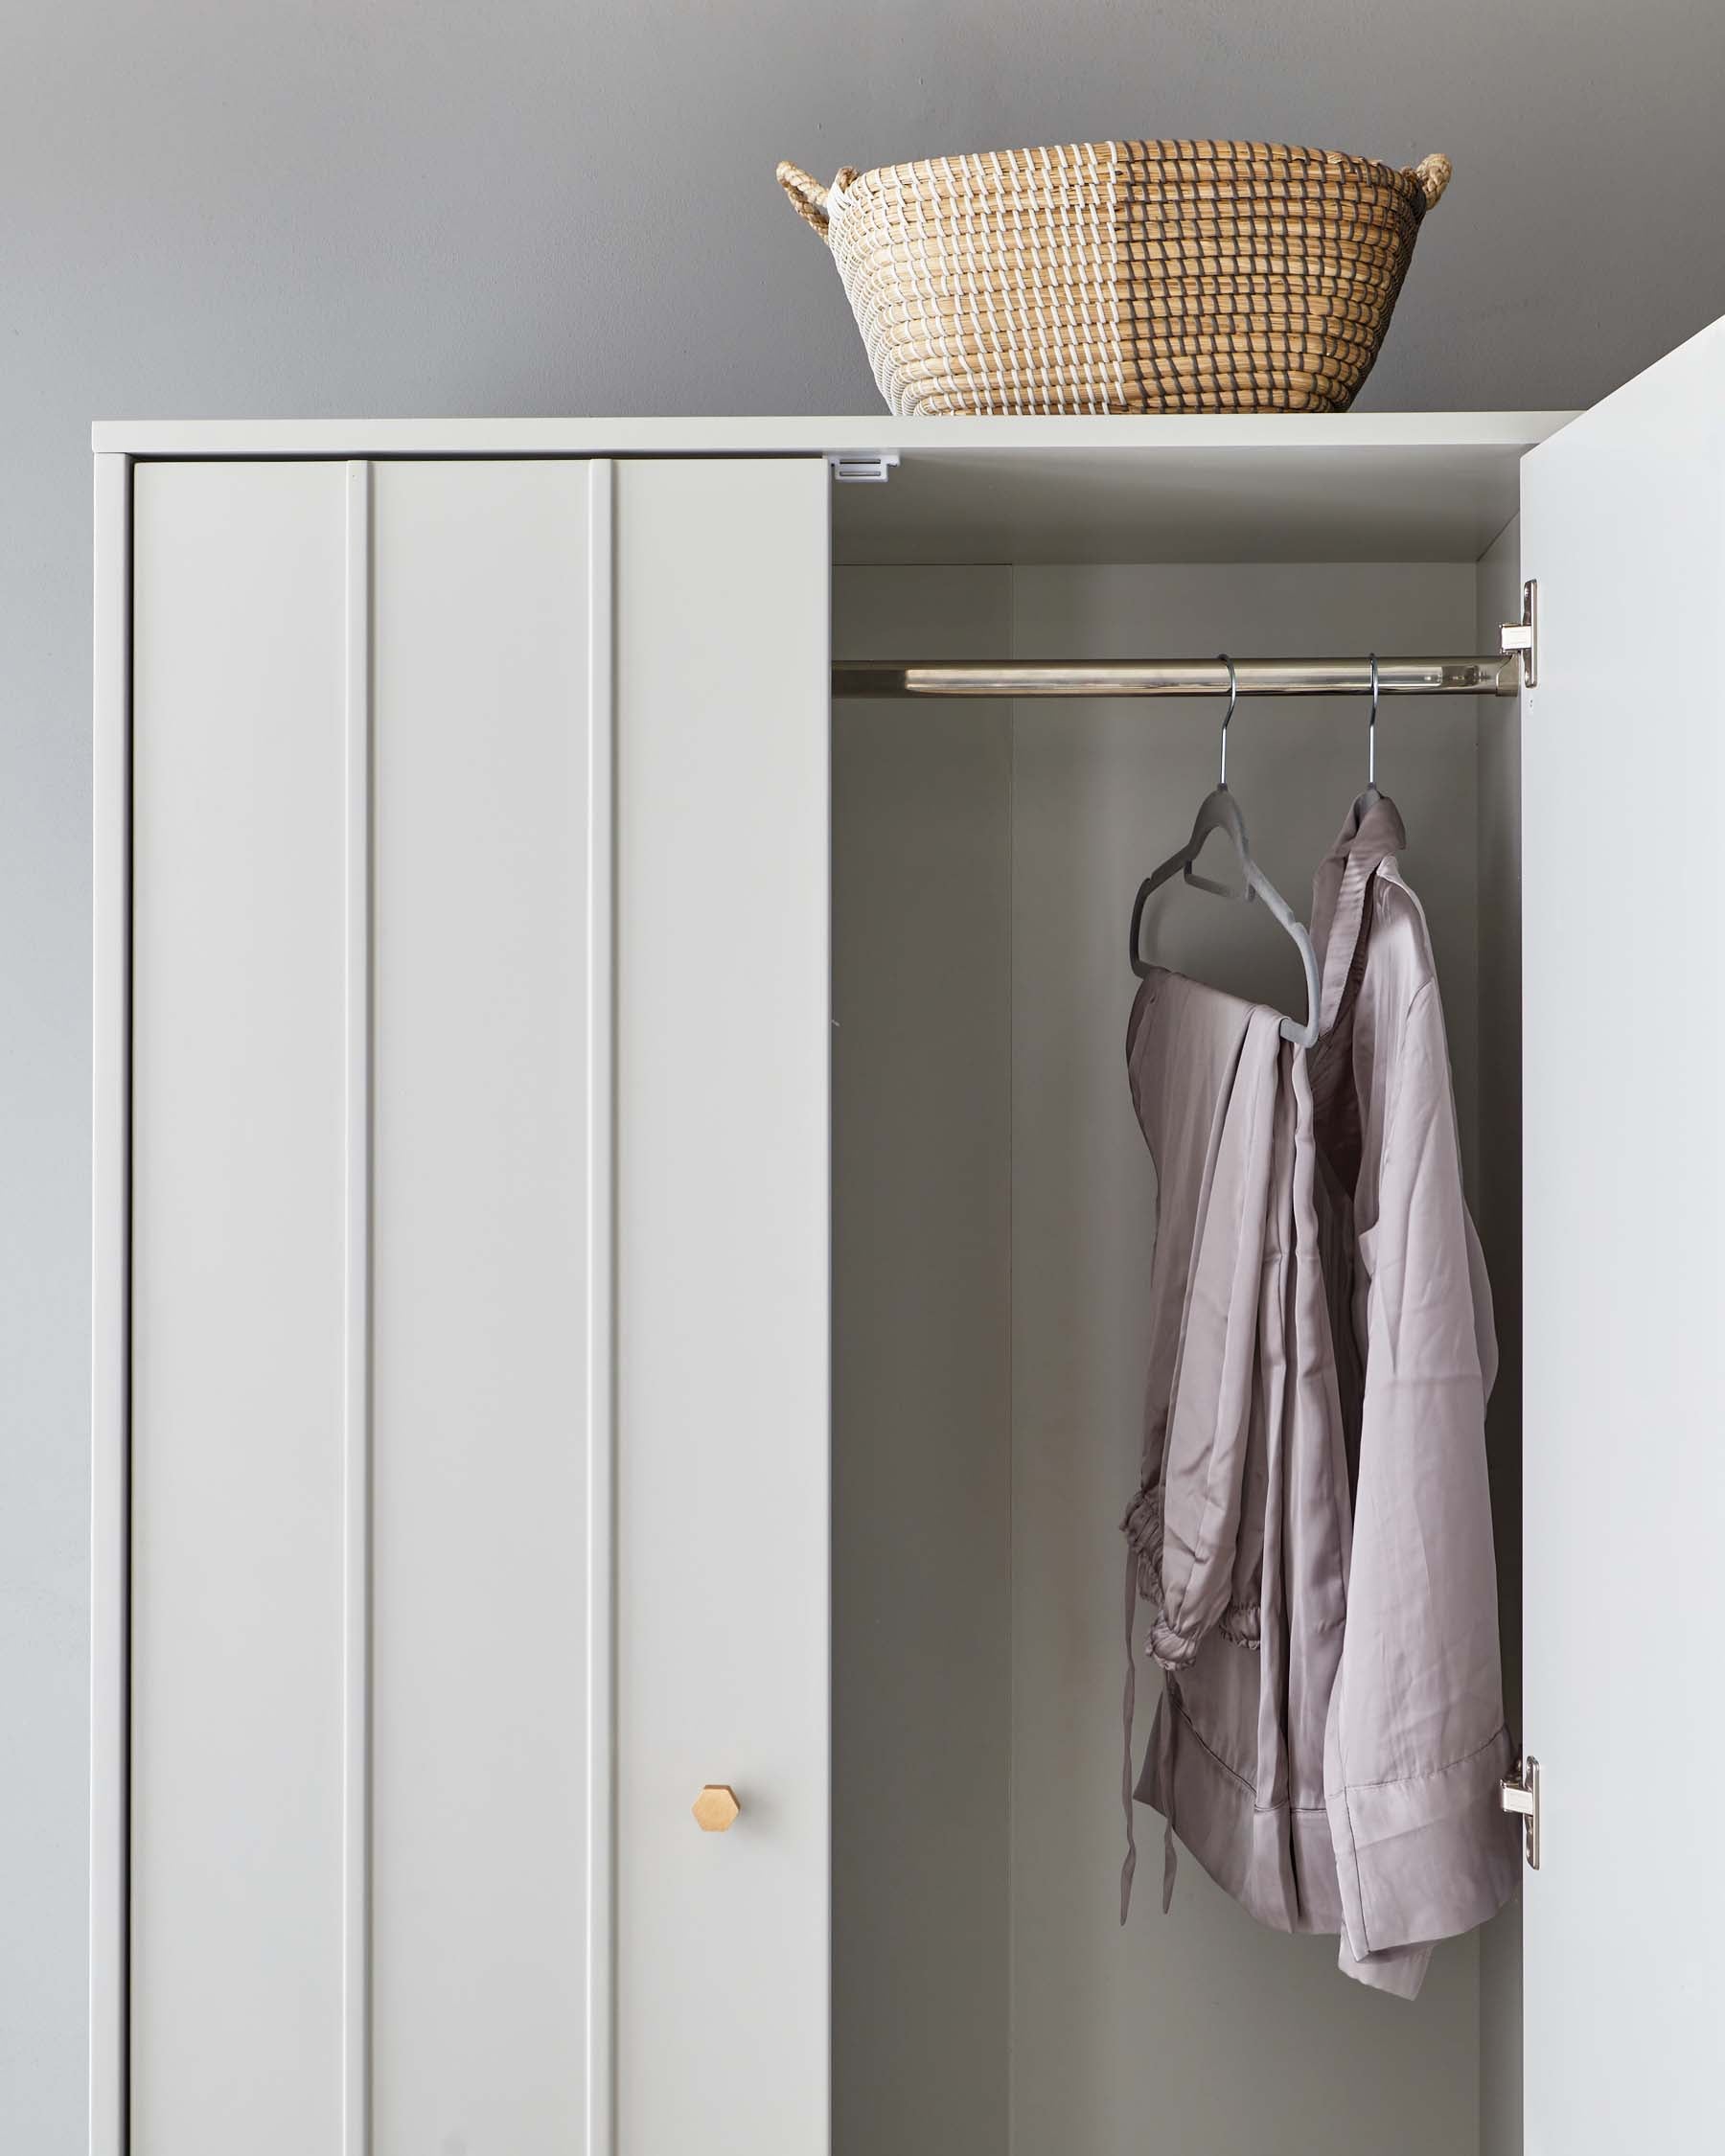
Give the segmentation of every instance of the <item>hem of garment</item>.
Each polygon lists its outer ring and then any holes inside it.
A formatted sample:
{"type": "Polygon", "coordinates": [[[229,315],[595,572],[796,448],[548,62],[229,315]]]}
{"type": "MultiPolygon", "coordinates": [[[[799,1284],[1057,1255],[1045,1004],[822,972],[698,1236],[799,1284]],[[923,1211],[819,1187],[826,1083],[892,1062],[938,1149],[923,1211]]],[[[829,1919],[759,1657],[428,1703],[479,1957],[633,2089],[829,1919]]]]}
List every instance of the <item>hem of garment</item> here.
{"type": "Polygon", "coordinates": [[[1293,1934],[1336,1937],[1341,1973],[1369,1988],[1410,2001],[1418,1996],[1433,1948],[1425,1941],[1357,1957],[1346,1930],[1328,1812],[1323,1805],[1297,1806],[1285,1800],[1260,1807],[1251,1784],[1210,1751],[1196,1728],[1163,1694],[1135,1798],[1168,1822],[1182,1845],[1218,1887],[1267,1928],[1293,1934]],[[1162,1771],[1161,1717],[1173,1713],[1172,1811],[1162,1771]]]}
{"type": "Polygon", "coordinates": [[[1267,1927],[1288,1933],[1340,1934],[1342,1914],[1328,1818],[1322,1806],[1298,1807],[1284,1800],[1261,1805],[1252,1784],[1209,1749],[1199,1731],[1164,1692],[1135,1797],[1172,1824],[1176,1837],[1214,1883],[1267,1927]],[[1165,1786],[1158,1739],[1162,1717],[1173,1712],[1172,1791],[1165,1786]]]}
{"type": "Polygon", "coordinates": [[[1435,1946],[1429,1942],[1377,1952],[1363,1960],[1355,1959],[1345,1933],[1339,1940],[1338,1966],[1342,1974],[1370,1988],[1410,2002],[1416,1998],[1424,1981],[1435,1946]]]}
{"type": "Polygon", "coordinates": [[[1499,1786],[1510,1761],[1511,1740],[1506,1724],[1483,1746],[1452,1765],[1410,1779],[1348,1785],[1326,1798],[1348,1947],[1359,1961],[1384,1950],[1418,1946],[1464,1932],[1490,1918],[1513,1896],[1520,1880],[1519,1823],[1503,1812],[1499,1786]]]}

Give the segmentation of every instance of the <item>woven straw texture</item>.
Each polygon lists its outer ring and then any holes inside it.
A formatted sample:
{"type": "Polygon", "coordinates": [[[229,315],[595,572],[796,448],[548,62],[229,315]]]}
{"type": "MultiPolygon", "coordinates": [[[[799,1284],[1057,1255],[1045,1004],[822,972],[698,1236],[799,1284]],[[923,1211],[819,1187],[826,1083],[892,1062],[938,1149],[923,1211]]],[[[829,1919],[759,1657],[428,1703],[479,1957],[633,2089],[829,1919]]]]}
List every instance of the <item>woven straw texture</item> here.
{"type": "Polygon", "coordinates": [[[1343,410],[1350,403],[1376,357],[1424,216],[1450,179],[1448,160],[1433,155],[1411,172],[1336,153],[1247,143],[1115,142],[940,159],[838,175],[830,190],[789,163],[777,174],[797,212],[828,241],[886,404],[898,415],[1343,410]]]}

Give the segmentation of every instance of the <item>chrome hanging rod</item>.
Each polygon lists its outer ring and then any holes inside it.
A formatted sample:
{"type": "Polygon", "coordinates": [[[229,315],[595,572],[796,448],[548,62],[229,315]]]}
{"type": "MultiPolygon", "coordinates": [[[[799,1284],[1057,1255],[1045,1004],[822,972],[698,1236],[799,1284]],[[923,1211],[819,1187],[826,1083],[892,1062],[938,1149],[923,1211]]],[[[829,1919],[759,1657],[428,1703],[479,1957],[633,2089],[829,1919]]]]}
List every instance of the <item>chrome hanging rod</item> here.
{"type": "MultiPolygon", "coordinates": [[[[1230,692],[1229,663],[1208,657],[1120,663],[840,662],[832,668],[832,693],[837,697],[1101,698],[1211,697],[1230,692]]],[[[1475,695],[1512,697],[1523,687],[1523,662],[1519,650],[1485,656],[1377,658],[1377,690],[1382,696],[1475,695]]],[[[1373,661],[1368,657],[1269,657],[1233,660],[1239,697],[1371,695],[1373,661]]]]}

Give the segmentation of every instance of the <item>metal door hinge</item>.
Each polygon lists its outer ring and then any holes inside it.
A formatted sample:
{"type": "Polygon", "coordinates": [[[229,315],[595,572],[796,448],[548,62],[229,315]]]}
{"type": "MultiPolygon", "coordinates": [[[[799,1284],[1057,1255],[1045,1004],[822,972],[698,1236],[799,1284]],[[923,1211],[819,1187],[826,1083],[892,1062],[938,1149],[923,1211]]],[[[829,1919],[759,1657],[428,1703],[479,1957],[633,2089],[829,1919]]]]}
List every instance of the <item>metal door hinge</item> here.
{"type": "Polygon", "coordinates": [[[890,470],[900,464],[898,452],[829,452],[827,458],[835,482],[883,484],[887,482],[890,470]]]}
{"type": "Polygon", "coordinates": [[[1522,655],[1522,686],[1529,688],[1536,686],[1538,675],[1538,588],[1536,580],[1528,580],[1523,586],[1524,611],[1520,623],[1504,624],[1501,629],[1501,650],[1506,654],[1520,652],[1522,655]]]}
{"type": "Polygon", "coordinates": [[[1518,1764],[1513,1776],[1500,1783],[1501,1808],[1506,1813],[1521,1816],[1524,1825],[1526,1859],[1530,1869],[1540,1869],[1541,1848],[1541,1774],[1538,1759],[1529,1755],[1518,1764]]]}

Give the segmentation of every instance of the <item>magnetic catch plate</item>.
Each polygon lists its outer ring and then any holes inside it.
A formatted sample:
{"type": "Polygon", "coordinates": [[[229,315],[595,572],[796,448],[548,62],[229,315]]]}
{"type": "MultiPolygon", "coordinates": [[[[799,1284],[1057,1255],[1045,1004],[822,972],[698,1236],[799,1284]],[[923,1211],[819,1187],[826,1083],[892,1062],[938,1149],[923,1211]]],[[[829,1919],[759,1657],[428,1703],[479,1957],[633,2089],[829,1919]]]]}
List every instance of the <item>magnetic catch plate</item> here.
{"type": "Polygon", "coordinates": [[[833,452],[827,458],[835,481],[846,483],[886,484],[892,470],[898,467],[900,458],[897,452],[833,452]]]}
{"type": "Polygon", "coordinates": [[[1522,657],[1522,686],[1532,689],[1538,682],[1538,587],[1536,580],[1528,580],[1523,586],[1524,610],[1521,622],[1501,625],[1501,649],[1505,654],[1519,653],[1522,657]]]}

